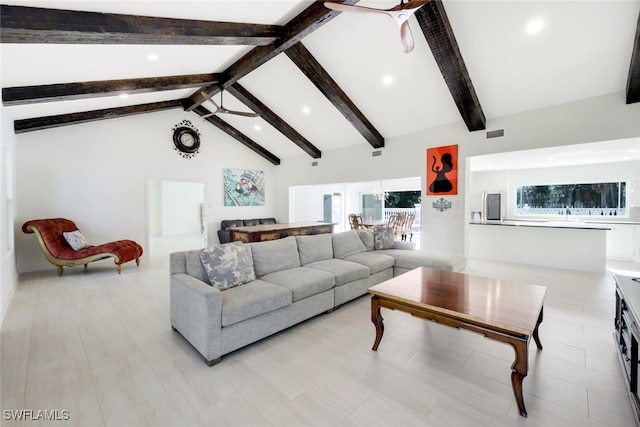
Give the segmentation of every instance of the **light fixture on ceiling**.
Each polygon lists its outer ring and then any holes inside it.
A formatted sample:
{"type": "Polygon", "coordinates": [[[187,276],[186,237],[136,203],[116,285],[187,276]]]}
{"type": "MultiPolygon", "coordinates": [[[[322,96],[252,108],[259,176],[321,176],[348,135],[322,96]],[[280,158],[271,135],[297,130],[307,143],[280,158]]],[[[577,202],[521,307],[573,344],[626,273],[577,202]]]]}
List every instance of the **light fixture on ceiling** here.
{"type": "Polygon", "coordinates": [[[391,85],[393,83],[393,79],[392,76],[388,75],[387,75],[382,78],[382,80],[383,84],[387,85],[391,85]]]}
{"type": "Polygon", "coordinates": [[[306,106],[303,106],[302,108],[302,112],[306,115],[307,115],[311,113],[311,111],[310,107],[306,106]]]}
{"type": "Polygon", "coordinates": [[[122,99],[124,99],[128,98],[129,94],[128,96],[128,93],[122,93],[118,96],[122,99]]]}
{"type": "Polygon", "coordinates": [[[375,200],[387,200],[389,196],[389,193],[385,191],[381,186],[380,188],[374,189],[372,192],[373,196],[375,200]]]}
{"type": "Polygon", "coordinates": [[[260,126],[256,124],[255,126],[254,124],[254,128],[256,131],[260,131],[261,129],[261,127],[260,126]]]}
{"type": "Polygon", "coordinates": [[[158,55],[154,53],[151,53],[147,55],[147,60],[151,61],[155,61],[159,59],[159,57],[158,55]]]}
{"type": "Polygon", "coordinates": [[[539,33],[543,28],[545,24],[544,20],[540,18],[536,18],[528,22],[526,27],[526,31],[527,33],[532,35],[533,34],[539,33]]]}

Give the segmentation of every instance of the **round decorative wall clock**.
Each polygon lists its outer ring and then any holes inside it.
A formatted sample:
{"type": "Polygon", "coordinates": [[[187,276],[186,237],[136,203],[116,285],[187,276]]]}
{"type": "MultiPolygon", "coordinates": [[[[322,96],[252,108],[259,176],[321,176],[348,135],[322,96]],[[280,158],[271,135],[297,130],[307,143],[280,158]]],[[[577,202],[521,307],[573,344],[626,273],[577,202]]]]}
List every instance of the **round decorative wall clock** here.
{"type": "Polygon", "coordinates": [[[192,158],[201,151],[199,151],[200,145],[200,133],[192,124],[189,120],[184,120],[173,127],[173,138],[174,148],[182,158],[192,158]]]}

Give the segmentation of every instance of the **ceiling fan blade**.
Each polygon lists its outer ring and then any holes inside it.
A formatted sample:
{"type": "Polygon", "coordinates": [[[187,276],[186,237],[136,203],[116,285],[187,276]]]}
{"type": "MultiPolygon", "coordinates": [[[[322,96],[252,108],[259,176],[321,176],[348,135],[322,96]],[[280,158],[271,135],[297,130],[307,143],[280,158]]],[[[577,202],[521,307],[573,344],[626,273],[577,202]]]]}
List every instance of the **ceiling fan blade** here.
{"type": "Polygon", "coordinates": [[[257,113],[244,112],[226,109],[225,107],[220,107],[219,111],[217,112],[228,114],[236,115],[246,117],[259,117],[261,116],[257,113]]]}
{"type": "Polygon", "coordinates": [[[414,41],[412,33],[410,28],[409,21],[404,21],[400,28],[402,49],[404,53],[408,53],[412,51],[414,47],[414,41]]]}
{"type": "Polygon", "coordinates": [[[401,36],[402,49],[404,53],[408,53],[412,51],[414,47],[414,41],[412,33],[410,29],[408,20],[415,12],[423,6],[432,0],[412,0],[407,3],[402,2],[392,8],[384,10],[380,9],[375,9],[361,6],[347,5],[341,3],[327,2],[323,2],[326,8],[343,12],[354,12],[375,13],[388,15],[397,23],[400,28],[401,36]]]}
{"type": "Polygon", "coordinates": [[[328,2],[324,2],[324,6],[330,9],[342,12],[352,12],[365,13],[369,13],[388,14],[385,10],[378,9],[361,6],[350,5],[346,5],[341,3],[328,2]]]}
{"type": "MultiPolygon", "coordinates": [[[[213,99],[209,94],[204,91],[201,91],[201,95],[208,101],[212,103],[216,108],[218,111],[220,108],[220,107],[213,99]]],[[[215,114],[215,113],[216,112],[212,113],[215,114]]]]}
{"type": "Polygon", "coordinates": [[[236,111],[227,111],[227,113],[244,117],[247,117],[256,118],[261,116],[257,113],[253,113],[236,111]]]}
{"type": "Polygon", "coordinates": [[[417,10],[432,0],[413,0],[407,3],[401,3],[391,9],[387,9],[387,11],[399,11],[401,10],[408,11],[412,14],[417,10]]]}

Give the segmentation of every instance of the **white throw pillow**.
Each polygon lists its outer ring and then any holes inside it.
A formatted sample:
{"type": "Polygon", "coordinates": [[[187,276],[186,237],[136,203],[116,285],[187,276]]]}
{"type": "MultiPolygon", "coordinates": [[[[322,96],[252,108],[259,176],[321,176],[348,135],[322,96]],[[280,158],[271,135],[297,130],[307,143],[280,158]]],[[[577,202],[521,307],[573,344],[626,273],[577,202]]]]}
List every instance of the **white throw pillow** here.
{"type": "Polygon", "coordinates": [[[72,232],[63,232],[63,236],[71,248],[76,251],[87,248],[91,246],[79,230],[76,230],[72,232]]]}

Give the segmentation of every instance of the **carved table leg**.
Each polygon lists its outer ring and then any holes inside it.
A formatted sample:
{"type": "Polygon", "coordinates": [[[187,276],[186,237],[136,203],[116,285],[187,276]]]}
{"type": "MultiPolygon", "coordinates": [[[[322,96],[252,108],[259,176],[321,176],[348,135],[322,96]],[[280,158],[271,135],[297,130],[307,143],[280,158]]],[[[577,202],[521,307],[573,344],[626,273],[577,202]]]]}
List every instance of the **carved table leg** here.
{"type": "Polygon", "coordinates": [[[516,354],[514,363],[512,366],[511,380],[515,398],[518,406],[518,410],[520,415],[526,418],[527,414],[524,403],[522,385],[523,379],[527,376],[528,370],[528,343],[525,341],[514,341],[509,342],[514,348],[516,354]]]}
{"type": "Polygon", "coordinates": [[[543,347],[541,343],[539,338],[538,329],[540,324],[543,320],[543,307],[542,307],[535,327],[532,334],[535,341],[538,349],[542,351],[543,347]]]}
{"type": "Polygon", "coordinates": [[[381,309],[379,302],[379,297],[373,295],[371,302],[371,319],[375,326],[376,330],[376,336],[374,344],[371,350],[377,351],[378,346],[382,338],[384,331],[383,319],[381,315],[380,309],[381,309]]]}

